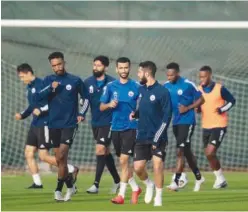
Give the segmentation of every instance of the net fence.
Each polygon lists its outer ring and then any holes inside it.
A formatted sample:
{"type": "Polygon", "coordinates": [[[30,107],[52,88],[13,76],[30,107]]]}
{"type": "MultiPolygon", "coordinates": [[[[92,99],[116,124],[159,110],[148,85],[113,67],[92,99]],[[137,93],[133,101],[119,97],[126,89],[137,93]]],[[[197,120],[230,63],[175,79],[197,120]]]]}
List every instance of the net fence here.
{"type": "MultiPolygon", "coordinates": [[[[223,83],[234,95],[237,101],[236,106],[230,111],[228,132],[218,154],[225,169],[234,170],[248,170],[248,106],[248,45],[247,41],[248,29],[122,29],[116,29],[32,28],[2,28],[1,84],[2,88],[1,97],[2,101],[1,138],[2,170],[25,170],[24,147],[31,118],[21,121],[14,121],[15,112],[22,111],[27,105],[25,86],[18,81],[15,69],[18,64],[25,62],[29,63],[34,69],[37,76],[42,77],[52,73],[47,60],[49,53],[58,50],[64,52],[68,71],[83,78],[90,76],[92,72],[92,61],[95,56],[102,54],[109,56],[111,61],[108,72],[111,76],[116,76],[115,69],[115,60],[120,56],[128,56],[132,62],[132,68],[131,77],[136,79],[137,66],[141,61],[150,60],[154,61],[158,67],[157,79],[162,83],[166,81],[165,70],[166,64],[173,61],[180,63],[182,71],[182,75],[198,83],[198,69],[203,65],[209,64],[214,70],[215,80],[223,83]]],[[[210,19],[210,13],[215,19],[222,20],[228,13],[230,20],[241,20],[245,19],[247,4],[238,5],[231,2],[214,6],[210,4],[189,4],[182,9],[177,3],[169,5],[167,9],[169,14],[174,14],[174,16],[162,16],[162,9],[167,7],[163,4],[143,3],[138,7],[136,3],[119,3],[115,2],[112,6],[101,3],[92,8],[92,3],[84,3],[84,7],[80,7],[76,4],[58,3],[52,6],[47,1],[45,5],[41,3],[29,3],[29,6],[13,2],[3,3],[2,13],[4,18],[23,18],[27,17],[59,19],[77,19],[82,14],[89,19],[101,19],[100,8],[105,11],[111,7],[110,13],[106,13],[106,17],[102,19],[140,19],[161,19],[168,20],[172,17],[178,21],[183,13],[187,19],[193,19],[190,11],[196,11],[200,14],[207,7],[212,8],[212,13],[208,11],[201,16],[203,20],[210,19]],[[32,10],[37,6],[46,8],[47,15],[42,14],[39,10],[32,10]],[[150,11],[151,7],[154,15],[147,17],[143,11],[150,11]],[[227,13],[217,12],[221,8],[227,13]]],[[[94,170],[96,162],[94,153],[95,149],[90,123],[90,113],[87,114],[87,121],[80,125],[79,130],[70,152],[69,161],[85,170],[94,170]]],[[[200,169],[209,170],[208,164],[203,153],[203,145],[201,141],[202,136],[199,116],[197,116],[197,125],[192,141],[192,148],[196,155],[200,169]]],[[[169,132],[169,140],[165,168],[174,168],[176,163],[176,144],[170,127],[169,132]]]]}

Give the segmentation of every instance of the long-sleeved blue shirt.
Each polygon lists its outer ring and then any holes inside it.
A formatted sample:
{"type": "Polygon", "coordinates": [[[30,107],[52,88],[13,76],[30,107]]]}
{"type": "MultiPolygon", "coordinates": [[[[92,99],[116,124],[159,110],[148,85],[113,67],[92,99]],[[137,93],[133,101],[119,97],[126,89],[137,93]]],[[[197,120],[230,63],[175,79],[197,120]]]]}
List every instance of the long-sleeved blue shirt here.
{"type": "Polygon", "coordinates": [[[76,127],[77,123],[77,116],[79,115],[84,116],[88,108],[89,102],[85,86],[83,82],[80,77],[71,74],[66,72],[64,75],[51,75],[47,76],[44,80],[44,86],[42,90],[38,93],[37,98],[42,99],[47,99],[49,107],[49,128],[67,128],[76,127]],[[78,97],[79,93],[84,102],[82,109],[79,114],[78,101],[78,97]],[[55,81],[59,82],[59,86],[55,89],[52,88],[52,82],[55,81]]]}
{"type": "Polygon", "coordinates": [[[136,110],[137,100],[139,96],[139,84],[133,80],[129,79],[127,83],[123,84],[118,80],[116,80],[107,84],[106,88],[101,97],[100,101],[105,104],[108,103],[113,100],[117,100],[118,104],[116,108],[112,109],[113,115],[112,113],[112,118],[111,129],[114,131],[124,131],[130,129],[136,129],[137,127],[137,121],[135,120],[130,121],[129,116],[131,112],[136,110]]]}
{"type": "Polygon", "coordinates": [[[188,106],[192,104],[203,95],[201,93],[198,89],[194,83],[182,77],[179,77],[177,81],[174,83],[169,82],[169,81],[164,84],[165,85],[163,86],[169,90],[172,102],[173,112],[173,125],[186,124],[195,124],[195,114],[194,109],[192,109],[184,113],[180,113],[179,110],[179,106],[181,105],[188,106]]]}
{"type": "Polygon", "coordinates": [[[27,97],[29,105],[27,109],[25,111],[21,112],[22,119],[24,119],[31,115],[33,111],[35,108],[39,108],[43,111],[42,115],[38,116],[33,115],[33,119],[31,123],[31,126],[37,127],[41,127],[47,125],[48,123],[48,107],[47,100],[43,99],[38,101],[35,96],[38,91],[39,93],[43,86],[43,81],[39,78],[36,77],[31,83],[27,85],[26,90],[27,88],[27,97]]]}
{"type": "Polygon", "coordinates": [[[158,145],[161,142],[167,141],[167,129],[170,123],[171,118],[172,114],[172,108],[170,95],[168,90],[161,85],[157,81],[151,86],[147,86],[145,85],[140,87],[140,96],[138,112],[139,114],[138,127],[137,134],[137,138],[136,142],[139,143],[158,145]]]}
{"type": "MultiPolygon", "coordinates": [[[[229,110],[235,105],[236,101],[232,94],[223,86],[221,88],[221,95],[222,99],[226,101],[226,103],[220,108],[219,109],[220,113],[221,113],[225,112],[229,110]]],[[[202,87],[204,92],[206,93],[210,93],[213,89],[215,85],[215,82],[213,82],[209,85],[211,86],[204,86],[202,87]]]]}
{"type": "Polygon", "coordinates": [[[104,89],[106,89],[106,85],[110,82],[114,81],[116,79],[108,75],[105,75],[105,77],[103,81],[98,81],[95,76],[88,77],[88,78],[84,80],[85,86],[87,90],[89,98],[89,100],[91,111],[92,118],[91,121],[92,126],[95,127],[109,126],[111,125],[112,115],[112,110],[100,111],[100,100],[101,96],[103,93],[104,89]]]}

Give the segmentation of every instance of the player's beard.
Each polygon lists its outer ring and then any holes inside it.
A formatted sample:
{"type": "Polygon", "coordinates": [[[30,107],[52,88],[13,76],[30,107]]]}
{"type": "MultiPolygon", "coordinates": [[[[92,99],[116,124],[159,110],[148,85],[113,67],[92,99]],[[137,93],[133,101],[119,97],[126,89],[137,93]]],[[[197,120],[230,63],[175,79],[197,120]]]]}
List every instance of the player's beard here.
{"type": "Polygon", "coordinates": [[[120,78],[124,79],[128,79],[129,75],[129,73],[120,73],[122,74],[119,73],[120,78]]]}
{"type": "Polygon", "coordinates": [[[57,75],[64,75],[65,71],[65,69],[61,69],[63,70],[59,70],[54,73],[57,75]]]}
{"type": "Polygon", "coordinates": [[[97,78],[98,78],[104,75],[105,71],[104,70],[102,71],[97,71],[93,70],[93,76],[97,78]]]}
{"type": "Polygon", "coordinates": [[[147,83],[147,79],[144,75],[140,80],[140,84],[143,85],[145,85],[147,83]]]}

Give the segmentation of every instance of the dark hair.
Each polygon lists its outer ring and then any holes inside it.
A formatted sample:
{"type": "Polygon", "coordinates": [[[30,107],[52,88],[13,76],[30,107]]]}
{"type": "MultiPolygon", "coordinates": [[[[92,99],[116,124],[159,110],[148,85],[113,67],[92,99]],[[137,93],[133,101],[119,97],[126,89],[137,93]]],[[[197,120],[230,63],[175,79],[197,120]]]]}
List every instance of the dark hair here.
{"type": "Polygon", "coordinates": [[[94,62],[98,60],[101,61],[102,64],[106,67],[110,66],[109,65],[109,58],[105,56],[101,55],[99,56],[98,56],[94,58],[94,62]]]}
{"type": "Polygon", "coordinates": [[[28,64],[26,63],[22,63],[24,64],[19,64],[21,65],[17,66],[17,73],[21,73],[19,72],[25,73],[32,72],[30,73],[34,74],[32,67],[28,64]]]}
{"type": "Polygon", "coordinates": [[[130,66],[131,64],[131,62],[129,58],[125,57],[121,57],[116,60],[116,65],[117,67],[118,63],[127,63],[128,62],[130,66]]]}
{"type": "Polygon", "coordinates": [[[178,63],[172,62],[173,63],[169,63],[166,67],[168,69],[173,69],[178,72],[180,71],[180,68],[178,63]]]}
{"type": "Polygon", "coordinates": [[[145,61],[143,62],[142,62],[138,65],[141,67],[145,69],[148,69],[151,73],[154,78],[157,70],[156,64],[154,62],[150,61],[145,61]]]}
{"type": "Polygon", "coordinates": [[[199,71],[206,71],[210,73],[212,73],[212,71],[211,67],[206,65],[206,66],[201,67],[199,71]]]}
{"type": "Polygon", "coordinates": [[[64,60],[64,56],[63,53],[59,52],[54,52],[52,53],[48,56],[48,60],[51,61],[53,59],[58,58],[62,58],[60,59],[64,60]]]}

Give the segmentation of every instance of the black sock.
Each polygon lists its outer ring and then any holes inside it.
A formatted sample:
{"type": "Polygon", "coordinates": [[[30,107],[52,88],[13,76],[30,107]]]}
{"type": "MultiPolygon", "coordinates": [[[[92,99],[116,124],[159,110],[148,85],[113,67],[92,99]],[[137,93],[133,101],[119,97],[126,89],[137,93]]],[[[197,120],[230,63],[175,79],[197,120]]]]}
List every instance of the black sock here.
{"type": "Polygon", "coordinates": [[[65,185],[66,183],[67,188],[72,188],[73,186],[73,180],[71,175],[68,175],[65,180],[65,185]]]}
{"type": "Polygon", "coordinates": [[[196,179],[199,180],[201,179],[201,175],[200,170],[196,167],[193,171],[194,174],[196,179]]]}
{"type": "Polygon", "coordinates": [[[105,162],[105,155],[97,155],[97,164],[96,169],[95,180],[94,184],[98,189],[99,187],[99,185],[102,174],[104,170],[105,162]]]}
{"type": "Polygon", "coordinates": [[[56,190],[54,191],[58,191],[62,192],[63,187],[64,183],[64,179],[60,179],[58,178],[56,190]]]}
{"type": "Polygon", "coordinates": [[[113,178],[115,183],[118,184],[116,183],[120,183],[120,178],[116,168],[114,160],[112,155],[111,153],[107,155],[106,154],[105,160],[106,158],[106,165],[113,178]]]}
{"type": "Polygon", "coordinates": [[[175,178],[175,180],[174,180],[178,186],[179,183],[179,180],[181,176],[181,173],[176,173],[175,178]]]}

